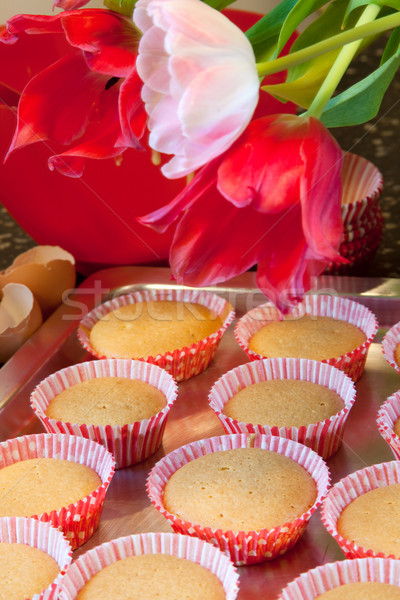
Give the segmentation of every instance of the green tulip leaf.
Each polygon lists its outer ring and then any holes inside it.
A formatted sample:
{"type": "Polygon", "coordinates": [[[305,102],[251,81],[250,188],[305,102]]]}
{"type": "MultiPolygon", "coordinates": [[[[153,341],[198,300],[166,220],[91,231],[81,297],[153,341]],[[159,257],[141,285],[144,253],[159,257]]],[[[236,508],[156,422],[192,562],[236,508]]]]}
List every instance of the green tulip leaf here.
{"type": "Polygon", "coordinates": [[[213,8],[220,11],[232,4],[235,0],[203,0],[204,3],[207,4],[213,8]]]}
{"type": "Polygon", "coordinates": [[[313,44],[328,38],[342,31],[342,23],[347,10],[348,0],[333,0],[325,10],[313,21],[309,25],[299,36],[293,45],[292,52],[308,47],[313,44]]]}
{"type": "Polygon", "coordinates": [[[267,60],[275,54],[277,44],[281,28],[283,24],[298,0],[283,0],[263,17],[245,33],[252,45],[257,61],[259,62],[267,60]]]}
{"type": "Polygon", "coordinates": [[[397,11],[400,11],[400,0],[350,0],[347,9],[344,21],[346,23],[349,16],[354,10],[358,8],[367,6],[371,4],[375,4],[379,5],[383,7],[388,7],[397,11]]]}
{"type": "Polygon", "coordinates": [[[293,8],[288,15],[284,23],[283,23],[279,37],[278,44],[276,51],[276,56],[280,53],[287,42],[293,33],[304,20],[327,3],[327,0],[300,0],[293,8]]]}
{"type": "Polygon", "coordinates": [[[117,12],[126,16],[132,17],[133,11],[137,0],[104,0],[103,2],[106,7],[112,11],[117,12]]]}
{"type": "Polygon", "coordinates": [[[388,60],[394,55],[395,55],[398,50],[400,46],[400,27],[396,27],[391,34],[389,39],[384,50],[381,60],[381,65],[385,63],[388,60]]]}
{"type": "Polygon", "coordinates": [[[396,72],[400,65],[400,48],[389,59],[371,74],[339,95],[331,99],[327,105],[321,117],[321,121],[328,127],[341,127],[361,124],[374,118],[377,114],[383,97],[396,72]]]}
{"type": "Polygon", "coordinates": [[[305,108],[309,107],[331,67],[340,50],[335,50],[320,57],[308,63],[309,67],[302,75],[295,80],[277,84],[268,84],[262,85],[262,89],[266,91],[280,100],[293,102],[299,106],[305,108]]]}

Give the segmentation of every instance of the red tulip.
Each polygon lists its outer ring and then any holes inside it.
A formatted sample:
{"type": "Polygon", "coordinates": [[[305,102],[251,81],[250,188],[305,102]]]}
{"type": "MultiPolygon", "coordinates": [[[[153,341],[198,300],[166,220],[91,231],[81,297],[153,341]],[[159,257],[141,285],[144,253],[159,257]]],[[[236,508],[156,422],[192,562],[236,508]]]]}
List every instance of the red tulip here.
{"type": "Polygon", "coordinates": [[[39,73],[29,81],[22,93],[18,108],[17,128],[8,153],[34,142],[46,140],[73,146],[65,152],[50,157],[48,166],[70,176],[76,177],[82,174],[85,158],[106,158],[120,155],[127,147],[140,148],[138,140],[143,134],[147,117],[140,97],[142,83],[136,72],[136,62],[139,34],[130,19],[117,13],[101,9],[84,9],[60,13],[56,16],[28,15],[17,15],[9,20],[6,27],[0,34],[0,41],[7,44],[15,43],[22,32],[30,34],[60,33],[75,50],[39,73]]]}
{"type": "Polygon", "coordinates": [[[203,286],[219,283],[243,272],[258,263],[257,285],[284,312],[312,285],[312,276],[319,274],[330,261],[343,261],[338,252],[342,234],[340,173],[343,156],[338,145],[320,121],[312,117],[299,117],[285,114],[270,116],[253,121],[244,133],[226,153],[201,169],[189,185],[168,205],[140,219],[142,223],[162,231],[179,218],[170,253],[170,265],[179,284],[203,286]]]}
{"type": "Polygon", "coordinates": [[[56,8],[61,8],[65,10],[71,10],[79,8],[83,6],[89,2],[91,0],[55,0],[54,4],[53,5],[53,9],[56,8]]]}

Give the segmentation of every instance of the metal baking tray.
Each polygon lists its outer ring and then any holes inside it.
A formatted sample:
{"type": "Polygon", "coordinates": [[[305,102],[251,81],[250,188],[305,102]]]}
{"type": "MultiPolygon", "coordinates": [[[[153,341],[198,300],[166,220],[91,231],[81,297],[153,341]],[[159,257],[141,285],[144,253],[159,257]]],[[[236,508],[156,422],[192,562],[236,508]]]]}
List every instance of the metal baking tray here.
{"type": "MultiPolygon", "coordinates": [[[[32,337],[0,370],[0,440],[42,431],[42,427],[30,409],[29,396],[36,384],[57,369],[92,358],[81,348],[76,335],[76,330],[80,319],[97,304],[116,295],[136,290],[175,287],[168,269],[153,267],[119,267],[105,270],[92,275],[66,297],[64,302],[32,337]]],[[[234,339],[232,325],[225,334],[209,368],[199,376],[179,384],[179,395],[170,412],[161,448],[151,457],[142,463],[116,472],[107,494],[99,529],[85,545],[76,551],[77,555],[103,542],[123,535],[154,531],[171,531],[170,525],[150,503],[145,490],[146,479],[151,466],[164,455],[185,443],[224,433],[219,421],[208,405],[207,398],[210,387],[225,371],[249,360],[234,339]]],[[[376,424],[376,415],[381,402],[400,388],[400,377],[384,360],[379,343],[384,332],[400,319],[400,280],[322,276],[313,291],[346,296],[366,305],[376,314],[381,327],[369,353],[365,372],[357,385],[357,398],[348,418],[342,448],[328,461],[333,483],[347,474],[368,465],[393,460],[393,455],[379,434],[376,424]]],[[[294,548],[278,559],[258,565],[239,568],[240,580],[239,600],[254,600],[262,595],[264,600],[273,600],[287,583],[302,572],[324,563],[345,558],[338,546],[321,525],[319,510],[312,518],[303,537],[294,548]]],[[[238,317],[266,299],[255,286],[254,273],[250,271],[222,285],[206,288],[227,298],[235,306],[238,317]]]]}

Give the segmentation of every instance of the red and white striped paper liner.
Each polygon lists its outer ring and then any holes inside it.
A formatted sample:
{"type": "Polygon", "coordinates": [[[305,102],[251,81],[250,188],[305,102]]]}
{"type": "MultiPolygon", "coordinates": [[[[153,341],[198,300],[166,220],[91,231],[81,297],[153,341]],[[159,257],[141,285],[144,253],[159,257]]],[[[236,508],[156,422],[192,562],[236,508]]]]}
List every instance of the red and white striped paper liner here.
{"type": "Polygon", "coordinates": [[[311,516],[320,505],[329,488],[330,480],[328,467],[320,456],[302,444],[275,436],[239,434],[233,434],[204,439],[181,447],[161,459],[152,469],[147,480],[147,491],[151,501],[160,513],[169,520],[174,531],[199,538],[214,544],[230,557],[234,564],[239,566],[258,563],[271,560],[283,554],[296,544],[302,535],[311,516]],[[254,447],[266,449],[284,455],[300,464],[313,478],[317,487],[317,497],[312,507],[293,521],[277,527],[255,531],[225,531],[203,526],[181,519],[167,511],[163,504],[164,489],[171,475],[185,464],[206,454],[238,448],[248,447],[250,439],[254,447]]]}
{"type": "MultiPolygon", "coordinates": [[[[365,342],[353,350],[339,357],[325,359],[321,362],[330,364],[343,371],[356,382],[362,376],[369,348],[378,330],[378,323],[376,317],[367,307],[348,299],[333,295],[320,295],[305,295],[303,301],[296,306],[288,315],[292,318],[299,318],[307,314],[314,316],[328,317],[349,322],[362,330],[366,337],[365,342]]],[[[273,321],[280,320],[280,312],[270,304],[263,304],[249,311],[236,323],[235,334],[236,340],[252,361],[266,358],[248,348],[251,338],[259,329],[273,321]]]]}
{"type": "Polygon", "coordinates": [[[396,422],[400,417],[400,391],[387,398],[387,399],[381,406],[378,412],[377,419],[377,423],[379,431],[384,440],[388,443],[396,459],[400,461],[400,439],[394,431],[394,426],[396,422]]]}
{"type": "Polygon", "coordinates": [[[382,350],[384,357],[388,364],[396,370],[400,375],[400,365],[396,362],[394,354],[397,346],[400,342],[400,322],[398,322],[388,330],[384,337],[382,341],[382,350]]]}
{"type": "Polygon", "coordinates": [[[337,526],[338,520],[344,509],[348,505],[355,499],[363,494],[380,487],[400,483],[400,462],[396,461],[386,462],[387,463],[376,464],[357,471],[347,476],[335,484],[329,491],[322,505],[321,512],[322,521],[327,530],[336,540],[347,558],[379,557],[390,558],[397,558],[392,555],[385,556],[384,552],[377,552],[371,548],[365,548],[344,538],[338,531],[337,526]]]}
{"type": "Polygon", "coordinates": [[[325,460],[332,456],[339,448],[341,444],[344,426],[349,412],[355,401],[355,389],[352,380],[341,371],[330,365],[316,361],[304,359],[284,358],[258,360],[239,366],[224,374],[213,386],[209,395],[209,404],[221,421],[226,433],[253,433],[271,435],[275,435],[304,444],[322,456],[325,460]],[[250,385],[261,382],[275,379],[282,380],[286,379],[307,381],[322,385],[336,392],[341,398],[344,404],[341,411],[322,421],[297,427],[278,427],[271,424],[262,424],[240,422],[225,415],[223,410],[228,401],[241,390],[250,385]]]}
{"type": "Polygon", "coordinates": [[[300,575],[286,586],[282,591],[277,600],[313,600],[328,591],[346,584],[361,582],[378,582],[398,586],[400,585],[400,561],[392,559],[378,558],[357,558],[359,559],[346,560],[324,564],[300,575]]]}
{"type": "Polygon", "coordinates": [[[351,153],[344,153],[341,176],[342,180],[342,207],[343,239],[339,250],[340,254],[349,260],[348,264],[339,264],[333,263],[328,266],[324,273],[344,274],[350,272],[356,267],[364,263],[374,255],[381,241],[382,237],[383,216],[379,204],[379,200],[383,187],[383,178],[381,173],[375,165],[366,159],[351,153]]]}
{"type": "Polygon", "coordinates": [[[62,582],[62,587],[59,600],[74,600],[80,590],[89,580],[95,574],[107,566],[119,560],[136,555],[161,553],[192,561],[211,571],[220,580],[226,595],[226,600],[235,600],[238,592],[239,578],[235,568],[229,559],[214,546],[199,539],[172,533],[163,533],[158,532],[132,535],[116,539],[98,546],[82,555],[75,561],[68,570],[62,582]]]}
{"type": "Polygon", "coordinates": [[[72,461],[92,468],[99,476],[102,483],[94,491],[75,503],[47,513],[28,516],[50,523],[56,528],[62,531],[74,550],[87,541],[98,527],[106,491],[114,473],[115,462],[111,454],[102,445],[79,436],[43,433],[44,434],[33,434],[11,439],[0,443],[0,469],[19,461],[36,458],[54,458],[72,461]]]}
{"type": "Polygon", "coordinates": [[[324,272],[327,274],[334,274],[338,275],[349,274],[354,271],[363,267],[369,265],[382,240],[382,224],[374,231],[360,238],[356,238],[351,241],[343,241],[340,247],[340,254],[348,260],[349,262],[345,264],[341,263],[340,264],[332,263],[324,272]]]}
{"type": "Polygon", "coordinates": [[[122,468],[135,464],[144,460],[155,452],[161,444],[168,414],[171,407],[177,396],[177,386],[172,376],[155,365],[141,361],[118,359],[106,359],[95,361],[90,361],[65,368],[49,376],[36,387],[31,396],[31,406],[47,431],[51,433],[62,433],[82,436],[102,444],[113,454],[116,462],[116,468],[122,468]],[[167,403],[163,409],[151,418],[129,424],[119,425],[109,425],[75,424],[68,422],[64,422],[48,417],[46,411],[52,399],[66,389],[77,384],[97,377],[123,377],[129,379],[138,379],[152,385],[165,395],[167,403]]]}
{"type": "Polygon", "coordinates": [[[345,227],[350,223],[354,223],[365,218],[366,213],[377,203],[381,194],[383,187],[383,175],[375,165],[363,157],[350,153],[345,153],[343,159],[343,164],[341,173],[342,185],[342,220],[345,227]]]}
{"type": "Polygon", "coordinates": [[[80,323],[78,330],[78,338],[85,349],[97,358],[116,358],[103,356],[97,353],[90,343],[90,331],[96,322],[110,312],[128,304],[152,301],[174,301],[199,304],[208,308],[222,320],[222,326],[215,332],[205,338],[186,347],[180,348],[174,351],[145,358],[135,357],[139,360],[154,364],[166,370],[178,381],[186,380],[200,373],[208,367],[217,349],[222,336],[235,316],[232,306],[223,298],[215,294],[200,290],[185,290],[172,288],[161,290],[144,290],[125,295],[119,296],[98,306],[86,315],[80,323]]]}
{"type": "Polygon", "coordinates": [[[344,229],[342,242],[350,242],[357,239],[362,239],[369,236],[380,234],[383,223],[383,217],[381,208],[379,204],[375,204],[363,218],[353,223],[348,223],[347,227],[344,229]]]}
{"type": "Polygon", "coordinates": [[[60,582],[72,559],[71,547],[61,532],[48,524],[31,518],[17,517],[2,517],[0,520],[0,542],[5,543],[15,543],[28,545],[44,552],[56,561],[60,571],[57,577],[46,589],[31,596],[29,600],[52,600],[58,598],[60,582]]]}

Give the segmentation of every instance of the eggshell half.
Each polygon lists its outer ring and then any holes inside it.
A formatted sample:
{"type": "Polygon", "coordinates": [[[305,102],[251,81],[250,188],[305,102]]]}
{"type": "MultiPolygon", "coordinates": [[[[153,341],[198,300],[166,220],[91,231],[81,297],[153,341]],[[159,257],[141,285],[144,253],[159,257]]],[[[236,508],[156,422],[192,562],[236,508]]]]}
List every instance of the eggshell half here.
{"type": "Polygon", "coordinates": [[[43,316],[48,316],[62,301],[64,291],[74,288],[76,279],[75,260],[70,253],[57,246],[36,246],[18,256],[6,270],[0,273],[0,291],[7,283],[21,283],[28,287],[32,292],[39,303],[43,316]]]}
{"type": "Polygon", "coordinates": [[[8,283],[2,290],[2,298],[0,302],[0,362],[4,362],[8,360],[17,349],[39,328],[42,323],[42,315],[39,305],[31,291],[25,285],[13,283],[8,283]]]}

